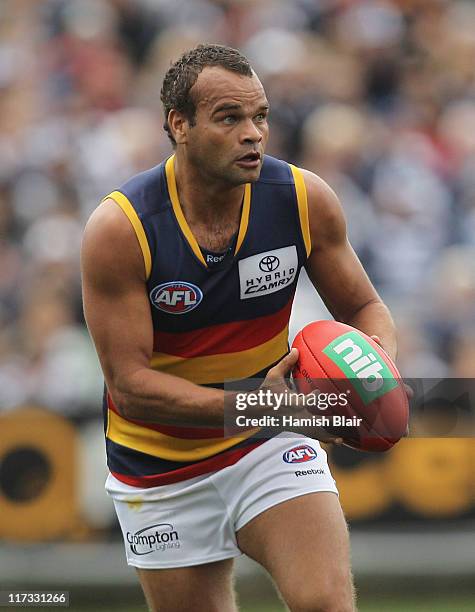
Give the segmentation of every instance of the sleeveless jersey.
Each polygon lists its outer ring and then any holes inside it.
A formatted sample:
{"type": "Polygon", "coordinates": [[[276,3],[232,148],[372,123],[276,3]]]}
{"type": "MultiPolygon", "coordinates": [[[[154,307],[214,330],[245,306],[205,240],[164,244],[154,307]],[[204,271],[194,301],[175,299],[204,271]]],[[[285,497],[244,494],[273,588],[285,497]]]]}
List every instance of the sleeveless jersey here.
{"type": "MultiPolygon", "coordinates": [[[[150,368],[189,380],[197,384],[222,388],[225,382],[265,376],[266,372],[288,352],[288,324],[298,275],[310,252],[310,238],[306,192],[302,174],[297,167],[265,155],[259,181],[245,186],[240,225],[232,253],[216,264],[208,266],[201,250],[186,221],[179,202],[174,169],[174,155],[163,163],[134,177],[108,196],[120,206],[133,226],[143,254],[154,337],[150,368]]],[[[108,467],[115,477],[131,486],[148,487],[168,484],[220,469],[234,463],[265,440],[255,436],[256,429],[234,437],[223,437],[223,428],[180,427],[142,422],[121,416],[105,388],[104,414],[108,467]]]]}

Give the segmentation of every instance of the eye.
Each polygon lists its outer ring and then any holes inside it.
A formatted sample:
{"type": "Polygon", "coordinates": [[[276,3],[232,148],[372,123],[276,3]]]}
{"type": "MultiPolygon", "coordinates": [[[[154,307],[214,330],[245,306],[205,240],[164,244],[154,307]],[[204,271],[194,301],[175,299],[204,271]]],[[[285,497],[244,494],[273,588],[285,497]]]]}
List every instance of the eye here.
{"type": "Polygon", "coordinates": [[[223,122],[228,125],[230,125],[234,124],[237,120],[237,119],[236,115],[228,115],[223,118],[223,122]]]}
{"type": "Polygon", "coordinates": [[[259,113],[255,118],[255,119],[258,123],[262,123],[262,122],[266,121],[267,115],[267,113],[259,113]]]}

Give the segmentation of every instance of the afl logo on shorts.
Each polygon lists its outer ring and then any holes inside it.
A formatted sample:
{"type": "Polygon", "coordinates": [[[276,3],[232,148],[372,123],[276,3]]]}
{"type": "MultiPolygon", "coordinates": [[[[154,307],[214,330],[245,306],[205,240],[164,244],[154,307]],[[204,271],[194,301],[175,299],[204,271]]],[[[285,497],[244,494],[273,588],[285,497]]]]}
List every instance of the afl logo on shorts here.
{"type": "Polygon", "coordinates": [[[152,290],[150,294],[150,299],[153,305],[158,309],[166,313],[179,315],[189,312],[198,306],[203,298],[203,294],[199,287],[191,283],[180,281],[174,281],[165,283],[159,285],[152,290]]]}
{"type": "Polygon", "coordinates": [[[300,445],[294,447],[287,451],[283,455],[283,460],[287,463],[300,463],[307,462],[313,460],[317,458],[317,453],[311,446],[307,445],[300,445]]]}

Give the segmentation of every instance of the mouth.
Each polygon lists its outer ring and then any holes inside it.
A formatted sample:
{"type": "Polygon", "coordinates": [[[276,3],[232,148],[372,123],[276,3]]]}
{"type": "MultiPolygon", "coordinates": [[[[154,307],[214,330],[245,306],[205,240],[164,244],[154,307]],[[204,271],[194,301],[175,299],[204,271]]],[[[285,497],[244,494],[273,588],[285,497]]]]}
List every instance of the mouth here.
{"type": "Polygon", "coordinates": [[[259,166],[261,159],[261,154],[256,151],[252,151],[242,156],[236,160],[237,165],[244,168],[256,168],[259,166]]]}

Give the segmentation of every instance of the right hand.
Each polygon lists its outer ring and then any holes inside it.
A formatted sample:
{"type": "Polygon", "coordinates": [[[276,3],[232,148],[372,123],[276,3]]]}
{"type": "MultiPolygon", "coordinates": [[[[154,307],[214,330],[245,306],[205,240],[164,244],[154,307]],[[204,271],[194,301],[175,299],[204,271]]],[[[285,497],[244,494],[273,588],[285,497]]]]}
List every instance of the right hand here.
{"type": "MultiPolygon", "coordinates": [[[[266,377],[261,386],[261,389],[269,389],[274,393],[285,393],[287,401],[280,406],[279,410],[279,414],[291,415],[300,418],[309,418],[313,415],[307,410],[298,393],[288,385],[288,377],[296,364],[299,356],[298,349],[292,348],[290,352],[285,356],[272,368],[268,372],[266,377]]],[[[319,441],[339,445],[343,444],[343,438],[335,436],[324,429],[316,426],[310,427],[306,426],[292,429],[295,433],[301,433],[319,441]]]]}
{"type": "Polygon", "coordinates": [[[299,355],[298,349],[292,348],[290,352],[286,355],[273,367],[268,371],[266,377],[261,386],[264,389],[270,389],[276,392],[280,389],[282,389],[282,391],[293,392],[293,390],[288,384],[286,379],[289,375],[298,361],[299,355]]]}

